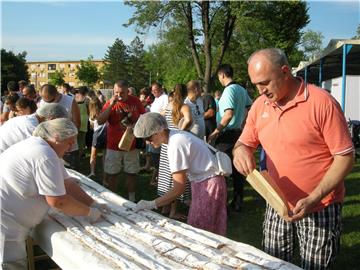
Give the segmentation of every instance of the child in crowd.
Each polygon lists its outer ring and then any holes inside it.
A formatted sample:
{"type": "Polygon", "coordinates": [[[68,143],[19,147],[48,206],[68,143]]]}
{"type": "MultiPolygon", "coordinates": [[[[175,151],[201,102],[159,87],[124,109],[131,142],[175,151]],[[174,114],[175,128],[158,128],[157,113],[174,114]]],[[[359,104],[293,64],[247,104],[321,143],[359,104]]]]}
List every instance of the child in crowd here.
{"type": "MultiPolygon", "coordinates": [[[[90,173],[87,177],[95,176],[96,163],[97,151],[101,150],[106,148],[106,123],[99,125],[97,121],[97,118],[101,111],[102,107],[100,100],[98,98],[94,98],[90,100],[89,105],[89,120],[92,127],[94,131],[90,157],[90,173]]],[[[103,159],[104,159],[105,155],[105,153],[103,153],[103,159]]],[[[104,164],[104,160],[103,160],[103,164],[104,164]]]]}
{"type": "Polygon", "coordinates": [[[17,116],[25,115],[29,115],[35,113],[37,109],[37,106],[35,102],[34,101],[24,97],[22,97],[18,99],[15,104],[17,113],[17,116]]]}
{"type": "Polygon", "coordinates": [[[8,117],[8,118],[4,120],[7,121],[9,119],[17,116],[16,103],[18,101],[19,97],[17,94],[11,94],[7,96],[5,100],[5,104],[9,110],[8,117]]]}

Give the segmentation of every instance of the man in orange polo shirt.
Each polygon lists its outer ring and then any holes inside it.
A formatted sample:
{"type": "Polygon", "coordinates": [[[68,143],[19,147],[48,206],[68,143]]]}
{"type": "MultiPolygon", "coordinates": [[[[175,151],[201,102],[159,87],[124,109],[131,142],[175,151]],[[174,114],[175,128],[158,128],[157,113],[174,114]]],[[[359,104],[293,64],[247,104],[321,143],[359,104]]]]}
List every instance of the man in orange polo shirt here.
{"type": "Polygon", "coordinates": [[[270,175],[275,180],[288,203],[290,210],[290,221],[284,221],[268,204],[265,215],[263,237],[263,248],[267,253],[288,261],[292,261],[294,240],[297,235],[300,247],[301,267],[305,269],[326,269],[331,266],[338,252],[340,236],[342,203],[344,196],[344,179],[353,167],[353,153],[354,149],[343,113],[339,105],[333,97],[324,90],[313,85],[305,83],[301,78],[293,77],[285,54],[280,49],[265,49],[253,53],[248,60],[248,73],[253,84],[258,88],[260,95],[254,103],[249,112],[243,132],[233,150],[235,166],[241,174],[247,175],[255,169],[254,151],[260,143],[266,152],[266,164],[270,175]]]}

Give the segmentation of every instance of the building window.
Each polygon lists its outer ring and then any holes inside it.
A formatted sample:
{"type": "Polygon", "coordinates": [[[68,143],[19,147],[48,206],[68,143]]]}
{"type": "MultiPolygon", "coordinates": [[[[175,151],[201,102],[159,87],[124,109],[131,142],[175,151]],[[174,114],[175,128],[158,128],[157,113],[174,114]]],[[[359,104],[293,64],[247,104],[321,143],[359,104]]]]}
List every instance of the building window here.
{"type": "Polygon", "coordinates": [[[56,70],[56,64],[48,64],[48,70],[56,70]]]}

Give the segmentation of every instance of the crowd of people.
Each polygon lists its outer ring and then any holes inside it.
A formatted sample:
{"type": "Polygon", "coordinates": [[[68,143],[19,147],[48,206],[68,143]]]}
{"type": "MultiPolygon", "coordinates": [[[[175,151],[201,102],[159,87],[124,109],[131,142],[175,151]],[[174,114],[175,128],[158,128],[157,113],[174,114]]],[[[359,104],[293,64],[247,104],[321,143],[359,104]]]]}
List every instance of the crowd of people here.
{"type": "Polygon", "coordinates": [[[300,247],[301,267],[308,269],[329,269],[338,253],[341,225],[341,209],[344,196],[344,178],[353,166],[353,147],[344,116],[338,103],[326,91],[293,76],[285,54],[280,49],[264,49],[253,53],[248,61],[248,75],[261,94],[253,103],[246,89],[235,81],[233,68],[228,64],[221,65],[217,71],[218,79],[224,90],[203,94],[201,82],[192,80],[184,84],[177,84],[168,92],[158,81],[138,92],[125,80],[115,82],[111,98],[106,100],[102,93],[83,86],[74,89],[67,83],[58,88],[50,84],[43,85],[39,91],[24,81],[7,83],[7,92],[1,98],[0,152],[1,210],[1,262],[4,267],[23,263],[26,255],[24,242],[30,229],[41,221],[49,207],[55,207],[66,214],[87,216],[93,223],[110,210],[92,199],[69,177],[64,166],[79,171],[79,160],[87,158],[85,154],[89,148],[89,178],[99,173],[96,168],[102,168],[103,185],[115,193],[119,185],[126,185],[128,199],[137,203],[135,211],[159,209],[171,218],[182,219],[195,227],[226,236],[228,207],[240,212],[243,206],[244,178],[256,168],[254,152],[261,145],[264,150],[262,168],[267,170],[288,202],[290,220],[284,220],[267,204],[263,228],[263,248],[267,253],[292,262],[296,237],[300,247]],[[158,198],[147,202],[136,196],[138,173],[153,168],[151,184],[156,186],[158,198]],[[207,142],[233,159],[233,169],[230,178],[233,190],[229,199],[226,178],[219,174],[216,157],[207,142]],[[179,201],[190,206],[188,216],[180,215],[176,209],[179,201]],[[118,144],[130,136],[130,145],[126,151],[120,149],[118,144]],[[99,152],[103,153],[102,166],[95,166],[99,152]],[[145,165],[140,167],[140,153],[143,153],[145,165]]]}

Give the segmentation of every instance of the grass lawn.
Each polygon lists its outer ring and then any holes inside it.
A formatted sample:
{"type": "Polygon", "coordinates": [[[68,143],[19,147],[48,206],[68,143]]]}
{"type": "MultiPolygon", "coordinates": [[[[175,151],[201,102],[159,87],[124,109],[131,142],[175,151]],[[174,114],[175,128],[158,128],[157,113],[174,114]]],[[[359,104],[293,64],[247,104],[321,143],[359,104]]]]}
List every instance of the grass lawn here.
{"type": "MultiPolygon", "coordinates": [[[[340,254],[337,259],[334,269],[350,270],[351,269],[359,269],[360,247],[360,181],[360,161],[358,160],[354,167],[353,171],[349,174],[345,181],[346,193],[343,210],[343,230],[341,238],[341,243],[340,254]]],[[[247,184],[245,188],[245,202],[241,213],[231,211],[228,220],[228,238],[254,246],[261,249],[262,225],[265,204],[261,197],[247,184]]],[[[144,199],[150,200],[156,198],[156,188],[149,185],[151,175],[148,173],[140,173],[138,181],[138,190],[136,196],[137,200],[144,199]]],[[[123,176],[119,176],[118,194],[126,198],[127,196],[125,188],[123,184],[123,176]]],[[[85,175],[89,174],[88,158],[81,160],[81,172],[85,175]]],[[[97,175],[94,179],[101,184],[100,168],[97,175]]],[[[179,211],[186,213],[188,207],[182,206],[179,211]]],[[[98,165],[101,159],[98,158],[98,165]]]]}

